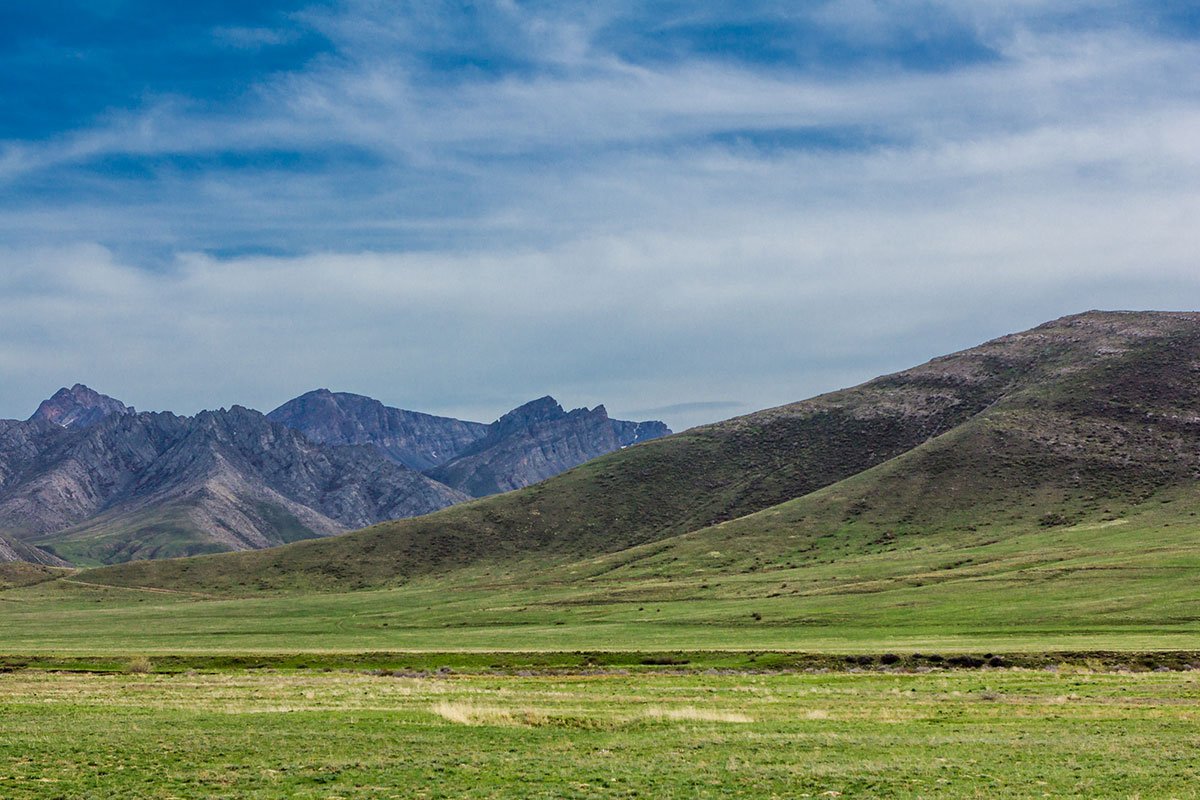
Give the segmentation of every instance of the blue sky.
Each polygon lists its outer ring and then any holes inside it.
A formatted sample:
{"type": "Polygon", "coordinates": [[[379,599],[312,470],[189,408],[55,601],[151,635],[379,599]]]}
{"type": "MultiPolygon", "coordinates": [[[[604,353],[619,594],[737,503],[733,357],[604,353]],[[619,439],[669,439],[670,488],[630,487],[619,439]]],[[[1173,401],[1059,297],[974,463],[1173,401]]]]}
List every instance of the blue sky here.
{"type": "Polygon", "coordinates": [[[662,417],[678,428],[808,396],[1086,308],[1195,308],[1200,306],[1200,82],[1200,13],[1192,3],[1047,0],[779,2],[286,2],[174,4],[129,0],[7,4],[0,16],[0,319],[0,416],[22,417],[58,386],[83,381],[143,408],[188,411],[240,403],[266,409],[316,385],[370,394],[395,405],[486,420],[529,398],[551,392],[568,406],[605,403],[613,413],[662,417]]]}

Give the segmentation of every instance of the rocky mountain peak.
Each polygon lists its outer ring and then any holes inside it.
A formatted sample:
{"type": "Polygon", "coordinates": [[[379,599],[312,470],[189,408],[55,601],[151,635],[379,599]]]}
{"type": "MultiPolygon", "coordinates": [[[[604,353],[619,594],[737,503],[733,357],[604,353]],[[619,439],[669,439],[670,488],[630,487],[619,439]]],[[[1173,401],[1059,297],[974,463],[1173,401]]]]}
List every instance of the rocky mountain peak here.
{"type": "Polygon", "coordinates": [[[310,440],[322,444],[370,445],[395,462],[420,471],[452,459],[461,450],[485,435],[488,429],[487,425],[390,407],[375,399],[357,394],[316,389],[287,402],[267,415],[268,419],[297,431],[310,440]]]}
{"type": "Polygon", "coordinates": [[[609,419],[606,407],[602,403],[589,411],[586,409],[579,409],[579,411],[583,411],[599,418],[605,419],[609,419]]]}
{"type": "Polygon", "coordinates": [[[551,421],[565,417],[566,413],[560,404],[552,397],[548,395],[524,404],[504,414],[492,425],[493,434],[503,433],[528,427],[538,423],[551,421]]]}
{"type": "Polygon", "coordinates": [[[90,427],[111,416],[136,413],[134,409],[108,396],[102,394],[82,384],[77,383],[69,389],[64,387],[48,399],[42,402],[29,420],[41,420],[71,429],[78,429],[90,427]]]}
{"type": "Polygon", "coordinates": [[[554,398],[545,396],[529,402],[505,414],[489,427],[487,435],[467,448],[454,459],[425,473],[438,480],[475,496],[497,493],[536,483],[596,457],[635,443],[670,434],[670,430],[662,422],[635,422],[610,419],[603,404],[591,409],[585,407],[566,412],[554,398]]]}
{"type": "Polygon", "coordinates": [[[305,393],[286,404],[285,407],[306,406],[317,408],[323,407],[334,410],[338,409],[340,405],[338,395],[326,388],[318,388],[305,393]]]}

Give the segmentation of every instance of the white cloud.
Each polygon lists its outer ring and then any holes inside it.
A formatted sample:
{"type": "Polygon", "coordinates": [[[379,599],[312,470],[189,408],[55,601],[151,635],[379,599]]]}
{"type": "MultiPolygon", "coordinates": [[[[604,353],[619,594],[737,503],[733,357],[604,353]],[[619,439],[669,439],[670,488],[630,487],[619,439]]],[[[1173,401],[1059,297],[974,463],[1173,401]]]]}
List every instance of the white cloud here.
{"type": "MultiPolygon", "coordinates": [[[[129,266],[99,246],[0,253],[0,330],[9,414],[19,414],[58,385],[84,380],[138,405],[192,411],[201,406],[245,402],[265,409],[315,385],[366,392],[401,405],[488,419],[529,397],[552,392],[568,405],[606,403],[612,408],[658,407],[682,402],[725,400],[732,385],[748,408],[773,405],[858,380],[1057,315],[1087,308],[1194,304],[1200,293],[1191,232],[1200,228],[1200,205],[1191,187],[1142,192],[997,180],[948,204],[925,192],[905,206],[852,193],[817,208],[789,208],[785,202],[740,210],[737,203],[627,225],[622,231],[578,237],[538,247],[402,254],[332,252],[291,258],[183,256],[165,272],[129,266]]],[[[658,166],[665,193],[677,198],[694,188],[687,178],[658,166]]],[[[779,162],[780,175],[800,174],[813,164],[779,162]]],[[[704,409],[667,421],[677,426],[702,420],[704,409]]],[[[813,177],[832,182],[839,169],[813,177]]]]}
{"type": "MultiPolygon", "coordinates": [[[[429,84],[393,46],[414,32],[357,16],[321,19],[327,35],[364,49],[252,88],[235,106],[212,112],[178,97],[112,115],[100,127],[41,142],[10,142],[0,152],[0,182],[49,175],[88,186],[51,203],[7,204],[0,213],[0,234],[12,245],[0,254],[0,378],[7,388],[2,414],[23,415],[58,385],[83,380],[139,406],[187,410],[242,401],[265,409],[317,384],[372,394],[392,403],[483,419],[547,391],[568,405],[652,408],[735,399],[753,408],[793,400],[1064,313],[1091,307],[1200,306],[1194,231],[1200,230],[1200,106],[1194,81],[1200,53],[1192,42],[1159,40],[1121,28],[1068,35],[1027,22],[1078,3],[954,4],[1002,55],[997,61],[927,74],[868,70],[821,74],[690,60],[651,66],[625,63],[589,39],[603,19],[569,21],[523,16],[517,6],[496,6],[513,24],[495,34],[530,42],[550,71],[429,84]],[[147,185],[87,170],[88,160],[118,155],[199,157],[266,149],[312,153],[300,168],[157,165],[147,185]],[[864,131],[859,147],[761,148],[750,133],[792,128],[864,131]],[[318,161],[341,148],[366,155],[329,168],[318,161]],[[293,253],[274,257],[214,255],[248,248],[293,253]],[[746,131],[741,143],[714,136],[746,131]]],[[[666,421],[679,427],[720,411],[700,405],[666,421]]],[[[875,37],[897,13],[893,3],[876,3],[875,37]]]]}

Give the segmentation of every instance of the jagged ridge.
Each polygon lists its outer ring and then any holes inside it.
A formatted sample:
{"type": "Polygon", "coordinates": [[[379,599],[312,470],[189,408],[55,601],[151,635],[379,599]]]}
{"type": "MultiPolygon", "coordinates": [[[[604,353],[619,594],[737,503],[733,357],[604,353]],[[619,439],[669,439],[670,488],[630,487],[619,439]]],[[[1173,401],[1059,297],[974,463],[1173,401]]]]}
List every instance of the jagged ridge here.
{"type": "Polygon", "coordinates": [[[551,397],[545,396],[514,409],[489,425],[392,408],[370,398],[320,389],[304,394],[273,411],[267,416],[302,433],[315,442],[334,444],[357,444],[374,446],[390,459],[425,472],[428,476],[477,498],[531,485],[589,460],[637,442],[669,435],[672,431],[659,421],[635,422],[609,419],[604,406],[567,412],[551,397]]]}
{"type": "Polygon", "coordinates": [[[461,452],[471,453],[470,475],[486,474],[486,479],[462,482],[481,494],[529,484],[638,439],[670,433],[663,424],[609,421],[603,407],[566,413],[550,397],[527,405],[488,425],[394,409],[360,395],[315,390],[278,408],[268,417],[241,407],[184,417],[168,413],[142,413],[78,383],[56,393],[26,422],[0,421],[0,531],[45,550],[20,550],[41,560],[55,553],[85,564],[268,547],[301,539],[332,535],[381,521],[419,515],[470,499],[469,494],[418,473],[415,468],[453,461],[461,452]]]}
{"type": "Polygon", "coordinates": [[[235,407],[229,410],[207,411],[190,418],[166,413],[110,413],[89,424],[66,427],[38,416],[26,423],[6,422],[0,425],[0,527],[11,536],[83,563],[271,546],[302,538],[329,535],[383,520],[426,513],[469,498],[384,457],[372,448],[321,446],[249,409],[235,407]]]}
{"type": "Polygon", "coordinates": [[[488,425],[388,407],[379,401],[360,395],[319,389],[301,395],[270,412],[268,418],[300,432],[312,441],[325,444],[371,445],[396,462],[417,470],[426,470],[450,459],[487,433],[488,425]]]}
{"type": "Polygon", "coordinates": [[[581,408],[566,412],[552,397],[546,396],[530,402],[504,415],[489,427],[486,435],[467,447],[448,463],[427,471],[429,476],[477,497],[500,493],[534,484],[594,458],[636,443],[668,435],[672,432],[661,422],[633,422],[610,420],[603,404],[593,409],[581,408]]]}

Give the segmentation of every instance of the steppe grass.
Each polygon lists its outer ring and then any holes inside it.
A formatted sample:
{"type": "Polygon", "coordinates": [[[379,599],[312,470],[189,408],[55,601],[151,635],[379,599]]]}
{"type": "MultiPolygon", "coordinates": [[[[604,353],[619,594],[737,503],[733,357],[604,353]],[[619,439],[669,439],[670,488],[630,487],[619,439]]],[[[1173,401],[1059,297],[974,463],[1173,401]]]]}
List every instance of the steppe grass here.
{"type": "Polygon", "coordinates": [[[53,798],[515,798],[1090,797],[1193,797],[1200,778],[1195,753],[1200,741],[1200,672],[1116,674],[1068,670],[990,670],[977,672],[781,674],[592,674],[528,676],[462,675],[411,677],[355,672],[234,672],[158,674],[75,674],[20,670],[0,675],[0,796],[14,800],[53,798]]]}
{"type": "Polygon", "coordinates": [[[983,526],[949,524],[935,535],[910,532],[879,544],[876,531],[852,519],[832,535],[792,524],[787,507],[662,543],[579,561],[480,566],[412,580],[400,587],[339,593],[248,592],[245,596],[208,596],[204,592],[110,587],[53,571],[38,574],[39,584],[0,588],[0,655],[67,654],[120,655],[407,651],[790,650],[843,653],[1088,650],[1194,650],[1200,647],[1200,607],[1194,581],[1200,570],[1200,538],[1192,515],[1198,507],[1191,497],[1163,496],[1131,508],[1112,508],[1113,519],[1062,527],[1020,522],[983,526]]]}

